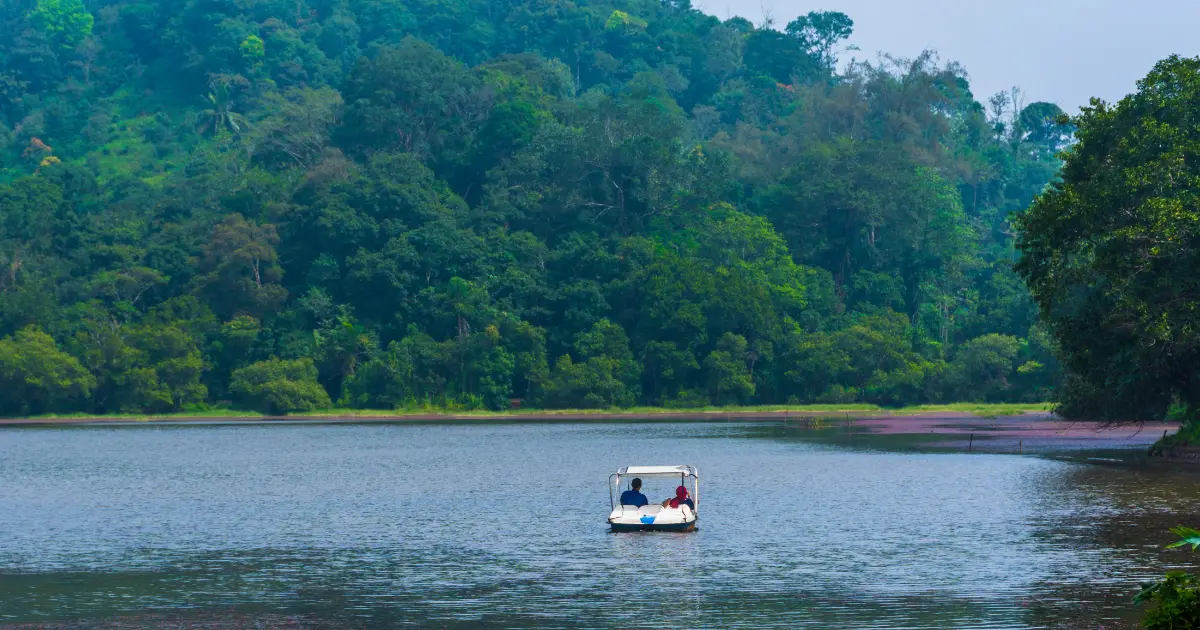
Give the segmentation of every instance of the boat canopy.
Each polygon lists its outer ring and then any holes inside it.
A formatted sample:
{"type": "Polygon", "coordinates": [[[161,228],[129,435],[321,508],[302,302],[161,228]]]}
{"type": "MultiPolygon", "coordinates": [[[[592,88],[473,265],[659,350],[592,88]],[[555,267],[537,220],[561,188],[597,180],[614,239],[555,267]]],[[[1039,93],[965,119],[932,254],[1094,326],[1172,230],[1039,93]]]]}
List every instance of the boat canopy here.
{"type": "Polygon", "coordinates": [[[696,475],[696,467],[688,465],[679,465],[677,466],[630,466],[622,468],[618,471],[618,475],[639,475],[643,476],[658,475],[696,475]]]}
{"type": "Polygon", "coordinates": [[[679,484],[684,485],[690,477],[692,487],[691,494],[697,508],[699,503],[699,479],[697,467],[691,465],[676,465],[672,466],[628,466],[620,468],[616,473],[612,473],[609,479],[610,503],[615,509],[616,503],[616,494],[620,494],[621,480],[632,476],[643,477],[666,476],[679,476],[679,484]]]}

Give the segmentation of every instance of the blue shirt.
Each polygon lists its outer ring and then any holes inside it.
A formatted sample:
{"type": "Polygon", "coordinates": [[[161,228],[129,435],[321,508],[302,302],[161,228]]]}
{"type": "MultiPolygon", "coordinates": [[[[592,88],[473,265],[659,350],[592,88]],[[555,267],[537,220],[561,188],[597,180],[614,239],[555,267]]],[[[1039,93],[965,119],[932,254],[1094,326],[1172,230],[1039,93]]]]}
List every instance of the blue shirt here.
{"type": "Polygon", "coordinates": [[[647,505],[648,501],[647,497],[643,494],[634,490],[627,490],[621,494],[620,504],[625,505],[630,505],[640,507],[647,505]]]}

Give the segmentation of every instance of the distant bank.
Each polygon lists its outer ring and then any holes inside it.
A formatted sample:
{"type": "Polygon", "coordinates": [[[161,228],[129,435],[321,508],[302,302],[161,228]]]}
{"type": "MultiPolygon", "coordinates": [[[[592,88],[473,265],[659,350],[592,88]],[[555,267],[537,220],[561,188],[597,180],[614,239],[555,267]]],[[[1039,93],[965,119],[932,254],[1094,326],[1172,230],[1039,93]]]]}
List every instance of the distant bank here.
{"type": "Polygon", "coordinates": [[[1048,404],[950,404],[887,409],[869,405],[812,405],[684,409],[642,408],[595,410],[514,410],[504,412],[428,410],[334,410],[275,416],[232,410],[216,410],[160,415],[79,415],[0,419],[0,429],[43,426],[101,425],[268,424],[360,424],[464,422],[469,423],[690,422],[767,422],[821,431],[827,438],[855,443],[868,436],[919,436],[924,446],[959,451],[1025,453],[1088,449],[1145,449],[1179,428],[1175,422],[1117,426],[1102,423],[1066,421],[1050,413],[1048,404]]]}
{"type": "Polygon", "coordinates": [[[1032,420],[1053,418],[1047,403],[1033,404],[970,404],[926,405],[898,408],[885,408],[872,405],[809,405],[742,407],[713,407],[680,409],[645,407],[609,409],[515,410],[497,412],[426,409],[410,410],[365,410],[333,409],[299,414],[269,415],[247,411],[222,409],[163,414],[53,415],[19,418],[0,418],[0,425],[62,425],[125,422],[166,423],[240,422],[315,422],[326,423],[489,420],[512,422],[558,421],[647,420],[776,420],[785,421],[794,418],[838,417],[860,419],[897,417],[954,418],[990,418],[1022,416],[1032,420]]]}

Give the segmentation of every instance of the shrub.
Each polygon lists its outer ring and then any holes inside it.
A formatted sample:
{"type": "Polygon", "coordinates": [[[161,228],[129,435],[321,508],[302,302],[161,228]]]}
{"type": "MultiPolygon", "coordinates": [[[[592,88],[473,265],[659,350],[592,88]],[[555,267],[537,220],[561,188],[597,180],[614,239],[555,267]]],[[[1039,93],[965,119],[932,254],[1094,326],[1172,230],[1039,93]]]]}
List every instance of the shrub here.
{"type": "MultiPolygon", "coordinates": [[[[1200,584],[1194,576],[1184,572],[1169,572],[1158,582],[1145,586],[1135,599],[1136,603],[1149,603],[1150,607],[1143,618],[1142,626],[1151,630],[1176,630],[1188,628],[1200,628],[1200,584]]],[[[1170,530],[1181,538],[1167,548],[1179,547],[1191,544],[1193,551],[1200,545],[1200,531],[1191,528],[1180,526],[1170,530]]]]}
{"type": "Polygon", "coordinates": [[[317,369],[311,359],[306,357],[294,360],[273,359],[259,362],[233,372],[230,389],[238,401],[248,407],[270,414],[304,411],[331,407],[331,399],[317,380],[317,369]]]}

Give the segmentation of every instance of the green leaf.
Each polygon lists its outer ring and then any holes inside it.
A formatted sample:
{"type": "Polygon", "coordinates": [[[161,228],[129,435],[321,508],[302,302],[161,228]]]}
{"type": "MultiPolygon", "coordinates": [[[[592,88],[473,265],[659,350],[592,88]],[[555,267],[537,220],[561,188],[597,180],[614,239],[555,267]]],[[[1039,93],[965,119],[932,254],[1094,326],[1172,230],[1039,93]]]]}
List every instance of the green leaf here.
{"type": "Polygon", "coordinates": [[[1180,547],[1191,544],[1192,551],[1196,551],[1197,547],[1200,547],[1200,530],[1184,526],[1178,526],[1169,530],[1180,537],[1182,539],[1166,546],[1167,549],[1180,547]]]}

